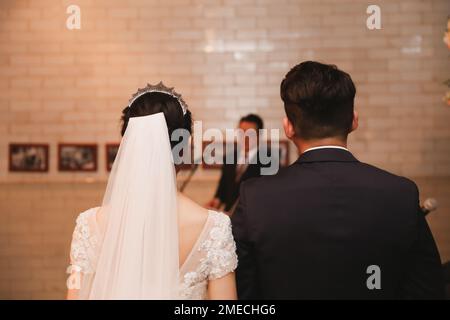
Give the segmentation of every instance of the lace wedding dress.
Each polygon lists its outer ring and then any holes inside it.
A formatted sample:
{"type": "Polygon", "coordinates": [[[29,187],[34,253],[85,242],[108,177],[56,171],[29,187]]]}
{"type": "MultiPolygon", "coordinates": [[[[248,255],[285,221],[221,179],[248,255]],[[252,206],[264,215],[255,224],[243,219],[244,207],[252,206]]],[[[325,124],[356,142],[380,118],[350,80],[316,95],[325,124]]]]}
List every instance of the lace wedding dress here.
{"type": "MultiPolygon", "coordinates": [[[[179,270],[179,299],[207,299],[207,291],[208,281],[220,278],[235,270],[237,265],[236,246],[231,231],[231,225],[229,217],[225,214],[209,210],[206,222],[193,248],[179,270]]],[[[79,299],[88,299],[91,285],[95,275],[98,256],[98,229],[96,219],[97,208],[92,208],[80,214],[76,221],[76,225],[73,235],[70,253],[69,282],[77,278],[80,283],[79,299]]]]}
{"type": "MultiPolygon", "coordinates": [[[[109,178],[101,206],[85,211],[79,215],[73,235],[71,251],[71,261],[68,271],[70,275],[67,281],[70,298],[105,300],[139,299],[207,299],[208,280],[219,278],[234,270],[237,262],[234,241],[232,237],[230,220],[226,215],[210,211],[204,228],[189,256],[180,269],[178,217],[179,207],[176,176],[175,159],[165,115],[162,111],[147,115],[129,117],[109,178]]],[[[167,95],[178,100],[180,107],[179,113],[186,116],[186,106],[180,95],[161,83],[155,86],[148,85],[137,92],[130,101],[127,113],[143,105],[147,94],[157,101],[160,94],[167,95]]]]}

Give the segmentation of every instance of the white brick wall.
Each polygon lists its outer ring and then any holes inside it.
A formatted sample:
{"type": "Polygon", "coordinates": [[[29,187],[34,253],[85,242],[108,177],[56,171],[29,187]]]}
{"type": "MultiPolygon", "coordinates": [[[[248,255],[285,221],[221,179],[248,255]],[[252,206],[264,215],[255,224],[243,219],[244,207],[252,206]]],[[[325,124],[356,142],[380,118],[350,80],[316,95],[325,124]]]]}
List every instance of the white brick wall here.
{"type": "MultiPolygon", "coordinates": [[[[97,142],[102,145],[107,141],[118,140],[117,120],[130,95],[141,84],[163,80],[183,93],[196,119],[205,121],[204,128],[233,126],[239,117],[248,112],[259,112],[270,128],[281,128],[282,107],[278,91],[280,81],[289,68],[307,58],[336,64],[352,75],[358,87],[357,107],[361,115],[361,129],[350,138],[352,150],[362,159],[404,175],[432,176],[447,175],[450,154],[445,147],[450,140],[450,110],[440,101],[445,89],[442,83],[448,76],[449,65],[448,52],[441,40],[450,5],[447,1],[378,1],[382,11],[382,30],[370,31],[365,27],[365,1],[230,1],[155,1],[78,1],[82,15],[82,29],[71,31],[65,28],[67,1],[47,0],[4,1],[1,6],[0,35],[0,105],[2,133],[0,140],[0,182],[29,180],[28,175],[8,173],[6,169],[7,145],[10,141],[51,142],[51,172],[45,175],[33,175],[32,180],[77,180],[77,175],[62,175],[55,170],[57,143],[65,141],[97,142]],[[427,158],[416,156],[424,151],[433,155],[427,158]]],[[[101,158],[100,171],[92,176],[104,180],[106,175],[101,158]]]]}

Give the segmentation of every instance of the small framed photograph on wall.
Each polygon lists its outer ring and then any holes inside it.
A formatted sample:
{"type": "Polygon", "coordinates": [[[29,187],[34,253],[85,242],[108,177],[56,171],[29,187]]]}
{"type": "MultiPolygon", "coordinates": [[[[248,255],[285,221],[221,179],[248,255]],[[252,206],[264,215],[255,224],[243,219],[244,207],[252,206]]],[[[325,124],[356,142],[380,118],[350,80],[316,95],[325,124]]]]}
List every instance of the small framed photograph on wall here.
{"type": "Polygon", "coordinates": [[[113,164],[118,152],[120,144],[118,143],[108,143],[110,144],[106,144],[106,165],[107,171],[111,171],[113,164]]]}
{"type": "Polygon", "coordinates": [[[39,144],[17,143],[11,143],[9,146],[9,172],[48,172],[49,168],[49,144],[39,144]]]}
{"type": "Polygon", "coordinates": [[[58,165],[59,171],[84,171],[88,172],[97,170],[97,144],[71,144],[65,143],[58,145],[58,165]]]}

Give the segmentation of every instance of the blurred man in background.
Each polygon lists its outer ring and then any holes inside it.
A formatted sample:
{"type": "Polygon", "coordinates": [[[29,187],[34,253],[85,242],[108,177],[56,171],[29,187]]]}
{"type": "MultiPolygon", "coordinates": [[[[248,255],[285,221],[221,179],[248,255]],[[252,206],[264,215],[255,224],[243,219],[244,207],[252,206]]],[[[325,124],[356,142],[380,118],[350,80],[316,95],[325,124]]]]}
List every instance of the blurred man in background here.
{"type": "Polygon", "coordinates": [[[238,129],[241,129],[245,137],[244,143],[235,150],[234,159],[233,163],[226,163],[225,160],[222,169],[219,184],[214,197],[207,204],[207,206],[216,209],[220,209],[223,205],[225,211],[230,211],[238,199],[240,184],[247,179],[260,176],[262,165],[259,160],[258,149],[258,130],[263,129],[263,121],[260,116],[254,114],[250,114],[240,119],[238,129]],[[254,141],[247,136],[249,130],[255,130],[257,139],[254,141]]]}

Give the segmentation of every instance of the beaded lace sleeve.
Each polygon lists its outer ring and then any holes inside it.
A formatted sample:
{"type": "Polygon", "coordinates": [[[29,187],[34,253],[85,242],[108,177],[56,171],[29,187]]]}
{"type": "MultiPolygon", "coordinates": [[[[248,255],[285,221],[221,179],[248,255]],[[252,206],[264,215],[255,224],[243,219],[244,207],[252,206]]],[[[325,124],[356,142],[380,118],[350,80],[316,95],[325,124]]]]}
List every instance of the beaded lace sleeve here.
{"type": "Polygon", "coordinates": [[[92,209],[80,214],[77,219],[75,228],[73,233],[70,254],[70,264],[66,271],[70,275],[67,281],[67,285],[69,289],[80,289],[81,275],[94,272],[91,259],[89,252],[92,251],[95,244],[95,237],[91,234],[88,219],[93,212],[92,209]]]}
{"type": "Polygon", "coordinates": [[[236,245],[232,234],[232,230],[230,218],[226,215],[221,213],[214,213],[213,216],[214,222],[214,226],[210,232],[210,236],[209,240],[205,241],[204,246],[206,246],[207,257],[210,265],[209,280],[212,280],[220,278],[235,270],[237,265],[236,245]]]}

